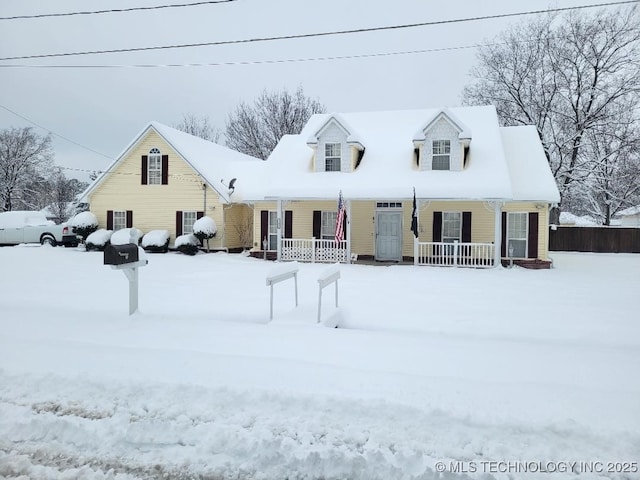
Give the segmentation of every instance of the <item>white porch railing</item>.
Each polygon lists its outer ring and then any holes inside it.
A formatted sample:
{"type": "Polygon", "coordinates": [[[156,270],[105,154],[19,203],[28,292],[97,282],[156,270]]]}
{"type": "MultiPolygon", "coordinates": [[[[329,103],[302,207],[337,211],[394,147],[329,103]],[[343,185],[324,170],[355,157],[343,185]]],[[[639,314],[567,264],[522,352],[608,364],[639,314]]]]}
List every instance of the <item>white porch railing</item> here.
{"type": "Polygon", "coordinates": [[[297,239],[283,238],[281,241],[281,251],[280,260],[285,261],[319,262],[340,263],[347,263],[347,240],[336,243],[333,239],[297,239]]]}
{"type": "Polygon", "coordinates": [[[493,267],[494,261],[494,244],[490,243],[460,243],[456,242],[452,243],[438,242],[418,242],[418,258],[416,263],[419,265],[442,266],[453,266],[483,268],[493,267]]]}

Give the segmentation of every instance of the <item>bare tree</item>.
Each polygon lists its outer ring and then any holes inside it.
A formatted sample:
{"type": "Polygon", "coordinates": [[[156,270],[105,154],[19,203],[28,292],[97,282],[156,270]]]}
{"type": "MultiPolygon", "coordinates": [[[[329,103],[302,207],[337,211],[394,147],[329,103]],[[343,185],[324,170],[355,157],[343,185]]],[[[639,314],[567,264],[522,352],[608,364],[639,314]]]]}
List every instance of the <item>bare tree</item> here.
{"type": "Polygon", "coordinates": [[[325,107],[319,101],[311,99],[305,96],[302,87],[299,87],[293,95],[285,89],[279,92],[271,92],[263,91],[253,104],[240,103],[234,112],[230,114],[226,123],[225,139],[228,147],[249,155],[266,160],[284,134],[298,134],[312,114],[325,112],[325,107]]]}
{"type": "Polygon", "coordinates": [[[179,130],[215,143],[219,143],[221,132],[217,127],[212,126],[208,116],[197,117],[192,114],[183,114],[183,117],[180,123],[173,125],[173,127],[179,130]]]}
{"type": "Polygon", "coordinates": [[[53,155],[50,136],[41,137],[29,127],[23,128],[11,128],[0,131],[0,208],[4,211],[22,208],[26,209],[33,208],[39,203],[37,190],[40,186],[36,179],[45,179],[47,170],[51,167],[53,155]]]}
{"type": "MultiPolygon", "coordinates": [[[[593,16],[571,13],[563,17],[549,17],[516,26],[501,35],[498,41],[480,49],[478,66],[471,70],[476,82],[464,89],[463,102],[467,104],[494,104],[503,125],[536,125],[561,195],[561,205],[584,202],[587,198],[573,198],[584,195],[589,189],[594,149],[587,146],[588,142],[597,141],[604,125],[618,124],[621,116],[630,111],[635,113],[632,123],[638,123],[637,113],[640,106],[640,32],[637,26],[640,21],[637,8],[620,10],[600,11],[593,16]]],[[[560,212],[557,208],[550,219],[556,223],[560,212]]]]}
{"type": "Polygon", "coordinates": [[[48,186],[47,205],[55,217],[61,222],[66,220],[76,213],[77,207],[76,196],[89,186],[86,182],[82,182],[76,179],[67,179],[61,168],[55,168],[48,180],[48,186]]]}

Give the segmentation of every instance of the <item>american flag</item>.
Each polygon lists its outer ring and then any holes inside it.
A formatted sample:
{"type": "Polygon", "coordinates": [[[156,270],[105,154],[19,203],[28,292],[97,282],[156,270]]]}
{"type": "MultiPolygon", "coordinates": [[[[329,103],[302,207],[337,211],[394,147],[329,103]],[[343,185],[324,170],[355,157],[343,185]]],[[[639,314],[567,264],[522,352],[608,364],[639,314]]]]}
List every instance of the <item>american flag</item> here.
{"type": "Polygon", "coordinates": [[[338,209],[336,223],[335,235],[335,239],[336,243],[338,243],[344,240],[344,221],[346,214],[344,201],[343,196],[341,190],[339,194],[338,205],[338,209]]]}

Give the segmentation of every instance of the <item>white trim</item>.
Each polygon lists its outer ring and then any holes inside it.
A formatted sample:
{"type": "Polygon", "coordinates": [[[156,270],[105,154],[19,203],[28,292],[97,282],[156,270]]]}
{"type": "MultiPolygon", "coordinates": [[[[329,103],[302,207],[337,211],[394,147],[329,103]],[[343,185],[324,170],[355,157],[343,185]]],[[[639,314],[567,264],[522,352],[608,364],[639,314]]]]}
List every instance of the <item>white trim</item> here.
{"type": "MultiPolygon", "coordinates": [[[[506,258],[513,259],[528,259],[529,221],[529,212],[525,211],[516,211],[514,212],[507,212],[506,219],[506,227],[505,225],[506,233],[506,246],[505,248],[506,258]],[[524,257],[519,257],[515,256],[511,257],[509,253],[510,231],[509,233],[510,217],[512,215],[525,215],[525,231],[524,242],[525,240],[524,257]]],[[[514,240],[523,240],[520,238],[514,238],[514,240]]]]}

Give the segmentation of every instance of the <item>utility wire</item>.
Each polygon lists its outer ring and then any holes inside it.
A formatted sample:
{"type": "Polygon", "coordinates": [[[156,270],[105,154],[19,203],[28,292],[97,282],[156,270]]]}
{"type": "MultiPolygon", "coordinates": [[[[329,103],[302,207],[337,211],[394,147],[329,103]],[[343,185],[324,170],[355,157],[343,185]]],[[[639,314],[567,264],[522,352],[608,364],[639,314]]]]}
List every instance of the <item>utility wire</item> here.
{"type": "Polygon", "coordinates": [[[4,17],[0,17],[0,20],[35,19],[40,18],[61,17],[83,15],[88,15],[114,13],[123,13],[137,11],[155,10],[171,8],[177,8],[197,6],[213,4],[228,3],[233,2],[238,0],[212,0],[210,1],[202,1],[191,3],[162,5],[145,7],[134,7],[122,9],[109,9],[93,11],[84,11],[61,13],[38,14],[32,15],[23,15],[4,17]]]}
{"type": "Polygon", "coordinates": [[[22,119],[55,136],[73,144],[91,152],[111,160],[113,158],[109,156],[85,146],[77,142],[55,132],[45,127],[22,115],[14,111],[3,105],[0,105],[0,109],[1,108],[22,119]]]}
{"type": "Polygon", "coordinates": [[[408,55],[447,51],[461,50],[496,45],[498,44],[493,43],[491,44],[482,44],[414,50],[391,52],[379,52],[375,53],[331,56],[261,60],[236,61],[222,62],[198,63],[176,64],[136,64],[128,65],[124,64],[74,65],[53,65],[41,64],[37,65],[21,64],[0,64],[0,68],[59,68],[98,69],[121,68],[167,68],[190,67],[209,67],[249,65],[274,64],[340,60],[408,55]]]}
{"type": "Polygon", "coordinates": [[[615,2],[540,10],[482,16],[406,24],[363,28],[278,36],[250,38],[251,39],[228,40],[187,44],[115,49],[73,52],[46,54],[19,56],[0,58],[0,61],[45,58],[78,56],[85,55],[98,55],[103,54],[162,50],[199,47],[254,43],[263,42],[343,35],[402,29],[449,24],[532,15],[602,7],[638,3],[640,0],[625,0],[615,2]]]}

